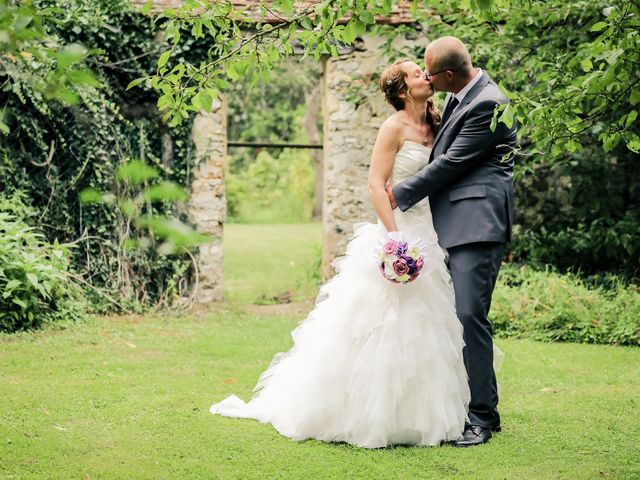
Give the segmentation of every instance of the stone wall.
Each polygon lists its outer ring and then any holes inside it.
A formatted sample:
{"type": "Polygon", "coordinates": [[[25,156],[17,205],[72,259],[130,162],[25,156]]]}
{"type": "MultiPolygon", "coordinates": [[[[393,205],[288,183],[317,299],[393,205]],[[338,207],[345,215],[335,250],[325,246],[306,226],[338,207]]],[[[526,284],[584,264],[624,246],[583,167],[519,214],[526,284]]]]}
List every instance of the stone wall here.
{"type": "Polygon", "coordinates": [[[353,222],[375,221],[376,217],[369,197],[367,180],[371,154],[379,126],[393,112],[375,86],[380,73],[387,63],[380,53],[381,38],[366,35],[355,51],[327,61],[323,75],[324,158],[323,253],[323,275],[325,279],[334,274],[330,263],[338,256],[344,254],[346,245],[353,232],[353,222]],[[358,105],[353,101],[359,97],[364,101],[358,105]]]}
{"type": "Polygon", "coordinates": [[[199,282],[196,298],[199,303],[223,300],[223,225],[226,218],[226,204],[224,176],[227,152],[227,106],[225,98],[220,98],[214,103],[211,113],[199,113],[194,120],[192,135],[196,151],[197,164],[194,171],[189,202],[189,218],[198,231],[211,235],[214,239],[211,243],[200,246],[198,258],[199,282]]]}

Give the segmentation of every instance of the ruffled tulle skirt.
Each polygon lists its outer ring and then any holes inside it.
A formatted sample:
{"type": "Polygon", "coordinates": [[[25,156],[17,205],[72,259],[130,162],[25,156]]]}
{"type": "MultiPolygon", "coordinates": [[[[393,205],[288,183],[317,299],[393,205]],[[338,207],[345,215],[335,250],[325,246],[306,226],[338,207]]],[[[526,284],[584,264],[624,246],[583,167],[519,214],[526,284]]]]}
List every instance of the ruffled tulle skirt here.
{"type": "Polygon", "coordinates": [[[419,277],[410,284],[394,284],[383,278],[377,268],[375,251],[386,232],[381,224],[357,223],[346,254],[334,262],[337,274],[320,289],[315,308],[292,333],[294,345],[287,353],[278,353],[258,381],[253,398],[247,404],[234,395],[211,407],[210,412],[231,417],[251,418],[273,425],[281,434],[296,440],[312,438],[329,442],[345,442],[367,448],[383,447],[396,444],[433,445],[460,437],[466,420],[469,397],[467,378],[462,356],[463,344],[462,327],[455,313],[454,293],[445,262],[446,252],[439,247],[428,215],[412,216],[396,212],[399,229],[420,237],[427,246],[429,258],[419,277]]]}

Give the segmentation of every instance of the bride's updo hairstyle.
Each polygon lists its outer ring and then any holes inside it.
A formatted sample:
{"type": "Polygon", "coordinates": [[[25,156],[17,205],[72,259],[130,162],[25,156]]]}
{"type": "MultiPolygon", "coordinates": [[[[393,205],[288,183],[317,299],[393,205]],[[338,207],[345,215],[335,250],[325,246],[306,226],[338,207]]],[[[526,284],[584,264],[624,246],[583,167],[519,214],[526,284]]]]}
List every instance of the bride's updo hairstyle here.
{"type": "MultiPolygon", "coordinates": [[[[400,59],[393,64],[385,68],[380,77],[379,84],[380,89],[385,94],[385,99],[395,110],[400,111],[405,108],[405,100],[399,95],[404,94],[407,98],[411,98],[406,81],[407,73],[399,66],[403,63],[413,61],[409,59],[400,59]]],[[[431,97],[427,101],[427,122],[435,133],[440,126],[441,116],[431,97]]]]}

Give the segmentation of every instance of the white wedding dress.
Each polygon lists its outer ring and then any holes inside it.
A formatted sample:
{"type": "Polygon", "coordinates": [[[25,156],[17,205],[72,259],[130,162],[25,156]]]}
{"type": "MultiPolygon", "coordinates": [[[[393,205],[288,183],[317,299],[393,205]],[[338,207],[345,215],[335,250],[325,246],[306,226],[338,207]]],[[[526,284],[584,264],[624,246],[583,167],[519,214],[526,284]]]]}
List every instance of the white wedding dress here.
{"type": "MultiPolygon", "coordinates": [[[[335,260],[337,275],[321,287],[315,308],[292,333],[294,344],[288,352],[277,354],[258,382],[252,399],[247,404],[234,395],[211,407],[211,413],[232,417],[251,418],[273,425],[281,434],[296,440],[312,438],[329,442],[343,442],[368,448],[383,447],[396,444],[415,445],[434,445],[460,437],[466,420],[469,395],[467,376],[462,356],[463,342],[462,326],[456,316],[453,287],[445,263],[446,252],[438,245],[427,198],[406,212],[394,211],[398,229],[421,239],[427,245],[428,259],[419,277],[410,284],[393,284],[379,273],[375,254],[386,231],[382,224],[361,223],[354,225],[354,237],[348,244],[346,255],[335,260]]],[[[392,172],[392,183],[399,182],[420,170],[428,162],[429,148],[407,140],[397,154],[392,172]]]]}

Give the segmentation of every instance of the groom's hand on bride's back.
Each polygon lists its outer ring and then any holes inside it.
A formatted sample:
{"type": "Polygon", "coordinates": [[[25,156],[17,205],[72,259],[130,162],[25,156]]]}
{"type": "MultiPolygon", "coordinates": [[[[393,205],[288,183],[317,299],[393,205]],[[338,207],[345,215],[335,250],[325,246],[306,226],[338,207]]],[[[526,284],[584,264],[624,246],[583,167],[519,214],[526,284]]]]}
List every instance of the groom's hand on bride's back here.
{"type": "Polygon", "coordinates": [[[390,204],[392,209],[393,209],[397,208],[397,204],[395,198],[393,194],[392,187],[390,184],[386,184],[385,187],[386,192],[389,198],[390,204]]]}

